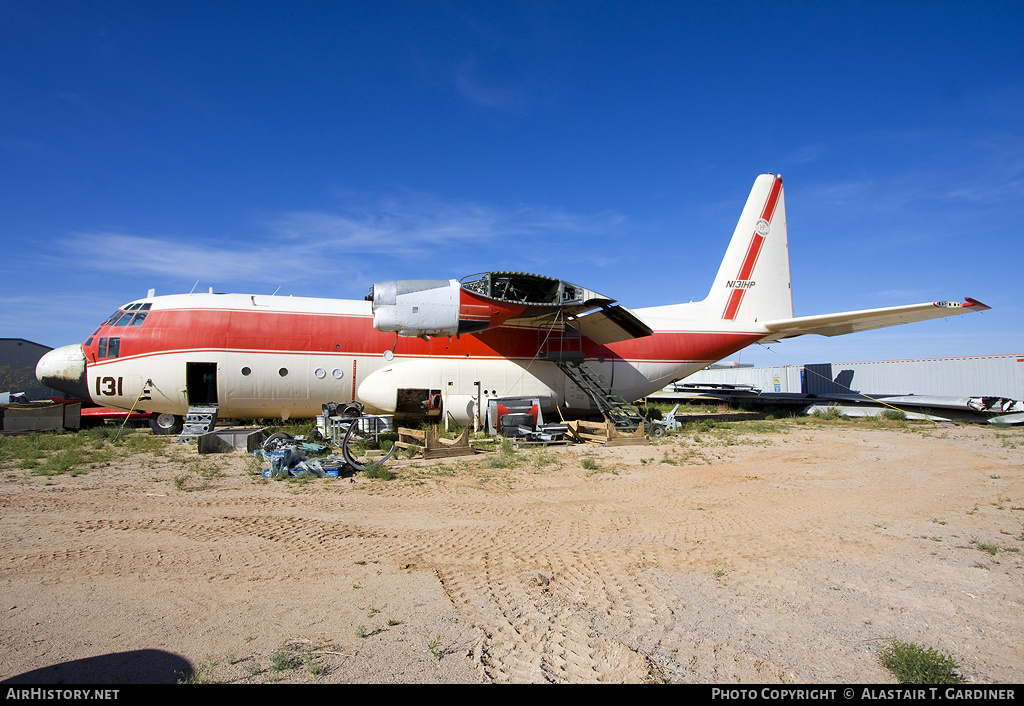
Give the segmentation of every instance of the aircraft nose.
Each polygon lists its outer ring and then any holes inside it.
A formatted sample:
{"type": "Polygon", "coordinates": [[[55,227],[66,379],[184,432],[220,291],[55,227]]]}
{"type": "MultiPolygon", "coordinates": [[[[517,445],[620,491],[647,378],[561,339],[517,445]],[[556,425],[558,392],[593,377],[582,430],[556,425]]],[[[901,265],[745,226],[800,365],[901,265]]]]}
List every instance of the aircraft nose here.
{"type": "Polygon", "coordinates": [[[80,344],[74,344],[53,349],[42,356],[36,365],[36,378],[45,386],[85,400],[91,399],[86,378],[86,359],[80,344]]]}

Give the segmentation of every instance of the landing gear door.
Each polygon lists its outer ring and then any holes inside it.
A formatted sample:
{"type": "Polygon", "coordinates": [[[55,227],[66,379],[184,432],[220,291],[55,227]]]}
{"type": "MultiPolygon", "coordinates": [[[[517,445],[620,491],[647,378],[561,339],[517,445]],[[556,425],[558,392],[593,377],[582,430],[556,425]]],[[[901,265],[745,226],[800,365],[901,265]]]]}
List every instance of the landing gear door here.
{"type": "Polygon", "coordinates": [[[218,405],[217,384],[217,363],[210,363],[188,362],[186,366],[186,376],[187,398],[189,406],[200,405],[218,405]]]}

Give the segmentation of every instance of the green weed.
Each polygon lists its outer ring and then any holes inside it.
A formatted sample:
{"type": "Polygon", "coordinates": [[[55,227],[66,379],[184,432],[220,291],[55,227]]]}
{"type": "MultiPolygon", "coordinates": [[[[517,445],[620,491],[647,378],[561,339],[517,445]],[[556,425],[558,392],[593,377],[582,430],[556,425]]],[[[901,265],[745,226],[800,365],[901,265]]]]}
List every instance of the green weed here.
{"type": "Polygon", "coordinates": [[[437,662],[441,660],[443,653],[441,646],[441,640],[440,636],[433,636],[428,642],[428,649],[437,662]]]}
{"type": "Polygon", "coordinates": [[[816,408],[812,415],[816,419],[828,421],[832,421],[841,420],[845,418],[839,406],[835,405],[830,405],[823,408],[816,408]]]}
{"type": "Polygon", "coordinates": [[[389,481],[395,479],[396,475],[385,467],[384,464],[375,461],[368,464],[364,467],[363,474],[366,478],[389,481]]]}
{"type": "Polygon", "coordinates": [[[270,659],[270,667],[272,672],[280,672],[297,668],[301,663],[293,651],[282,648],[271,654],[270,659]]]}
{"type": "Polygon", "coordinates": [[[977,540],[971,540],[970,544],[974,546],[975,548],[994,556],[999,552],[1000,548],[998,545],[990,543],[981,542],[977,540]]]}
{"type": "Polygon", "coordinates": [[[492,468],[496,468],[509,469],[517,467],[521,461],[513,444],[509,439],[502,439],[497,454],[489,456],[487,460],[487,465],[492,468]]]}
{"type": "Polygon", "coordinates": [[[214,672],[218,664],[213,659],[206,662],[197,664],[196,669],[187,673],[175,671],[178,676],[177,684],[206,684],[213,683],[214,679],[214,672]]]}
{"type": "Polygon", "coordinates": [[[894,674],[898,681],[903,684],[962,684],[962,678],[955,672],[960,668],[954,659],[938,652],[932,648],[925,648],[912,643],[907,643],[896,639],[892,639],[877,652],[882,665],[894,674]]]}
{"type": "Polygon", "coordinates": [[[561,466],[561,461],[556,453],[546,449],[532,453],[530,460],[531,464],[538,469],[542,469],[549,466],[557,467],[561,466]]]}

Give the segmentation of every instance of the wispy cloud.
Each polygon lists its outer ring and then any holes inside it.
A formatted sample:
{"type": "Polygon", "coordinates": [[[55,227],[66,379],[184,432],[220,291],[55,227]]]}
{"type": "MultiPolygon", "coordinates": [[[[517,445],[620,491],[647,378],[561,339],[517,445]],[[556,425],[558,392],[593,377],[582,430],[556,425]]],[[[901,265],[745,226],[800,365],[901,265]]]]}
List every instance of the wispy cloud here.
{"type": "Polygon", "coordinates": [[[291,241],[315,240],[347,253],[383,253],[399,257],[417,257],[441,248],[468,245],[487,248],[534,240],[541,241],[581,235],[597,236],[609,234],[626,222],[624,215],[608,212],[587,214],[541,205],[523,205],[505,208],[472,201],[452,201],[425,194],[407,194],[403,196],[361,200],[360,204],[345,205],[333,210],[298,211],[286,213],[267,224],[271,231],[291,241]]]}
{"type": "MultiPolygon", "coordinates": [[[[810,201],[825,206],[850,206],[876,211],[905,210],[907,206],[928,204],[977,206],[998,205],[1021,200],[1024,195],[1024,137],[1001,130],[981,131],[970,135],[951,129],[923,129],[872,133],[846,137],[843,151],[864,154],[892,154],[892,166],[854,174],[839,180],[833,178],[808,185],[805,192],[810,201]]],[[[819,147],[815,143],[794,149],[794,155],[814,154],[819,147]]]]}
{"type": "MultiPolygon", "coordinates": [[[[69,236],[59,250],[69,253],[66,259],[73,259],[77,270],[135,276],[148,275],[178,281],[217,281],[247,279],[256,282],[280,281],[279,264],[289,259],[289,254],[278,247],[268,245],[256,246],[241,242],[230,245],[219,243],[191,242],[186,238],[135,235],[112,232],[78,232],[69,236]]],[[[311,246],[300,247],[300,256],[308,255],[311,246]]],[[[56,259],[62,256],[51,253],[56,259]]]]}
{"type": "MultiPolygon", "coordinates": [[[[0,331],[4,336],[21,338],[54,347],[81,340],[92,331],[120,304],[127,299],[111,298],[108,292],[80,290],[72,297],[65,295],[59,296],[52,291],[38,292],[13,296],[0,295],[0,331]]],[[[145,292],[138,292],[138,297],[145,292]]]]}
{"type": "Polygon", "coordinates": [[[106,230],[73,232],[45,256],[48,266],[111,279],[155,281],[154,286],[209,284],[216,287],[248,286],[357,279],[372,281],[374,271],[381,272],[380,257],[391,263],[390,271],[415,269],[418,276],[450,276],[453,258],[459,259],[459,267],[501,268],[511,252],[522,262],[563,258],[600,264],[602,248],[577,248],[574,243],[598,241],[623,227],[627,218],[617,213],[579,213],[542,205],[524,205],[507,208],[471,201],[450,200],[418,192],[398,196],[354,197],[335,208],[287,212],[263,220],[248,239],[208,239],[198,236],[143,235],[106,230]]]}
{"type": "Polygon", "coordinates": [[[507,84],[503,85],[491,80],[485,79],[480,73],[474,59],[468,58],[461,64],[455,76],[454,84],[459,93],[472,102],[496,110],[522,113],[528,108],[531,101],[530,91],[523,87],[507,84]]]}

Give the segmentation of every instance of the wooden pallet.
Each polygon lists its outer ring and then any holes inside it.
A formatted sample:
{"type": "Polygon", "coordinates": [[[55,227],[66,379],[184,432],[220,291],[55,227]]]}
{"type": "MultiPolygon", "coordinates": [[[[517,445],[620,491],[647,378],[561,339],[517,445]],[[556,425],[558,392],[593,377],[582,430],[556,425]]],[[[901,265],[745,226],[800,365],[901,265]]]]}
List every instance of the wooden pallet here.
{"type": "Polygon", "coordinates": [[[398,428],[399,438],[395,445],[403,449],[414,447],[420,448],[424,459],[440,458],[473,455],[478,452],[469,444],[469,427],[465,428],[460,436],[454,440],[445,439],[440,437],[437,424],[425,431],[405,428],[398,428]]]}
{"type": "Polygon", "coordinates": [[[611,447],[616,446],[646,445],[650,443],[644,432],[644,426],[642,422],[634,433],[619,432],[611,422],[592,422],[580,420],[568,421],[567,436],[580,443],[593,443],[611,447]]]}

